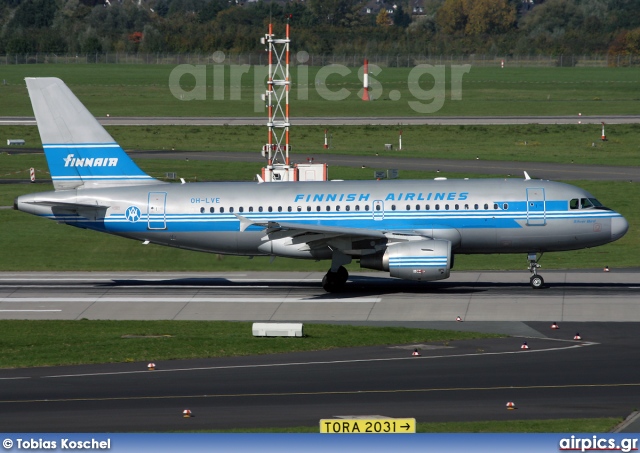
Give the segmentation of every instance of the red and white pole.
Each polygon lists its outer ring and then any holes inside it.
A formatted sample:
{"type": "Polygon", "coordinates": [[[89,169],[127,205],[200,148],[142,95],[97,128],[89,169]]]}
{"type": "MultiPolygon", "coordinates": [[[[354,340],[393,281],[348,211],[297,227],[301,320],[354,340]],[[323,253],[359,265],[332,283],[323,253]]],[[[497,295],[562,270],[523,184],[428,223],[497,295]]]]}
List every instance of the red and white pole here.
{"type": "Polygon", "coordinates": [[[402,130],[400,130],[399,133],[399,150],[402,150],[402,130]]]}
{"type": "Polygon", "coordinates": [[[601,140],[603,141],[607,141],[607,139],[605,133],[605,124],[606,123],[602,122],[602,127],[601,140]]]}
{"type": "Polygon", "coordinates": [[[368,59],[365,59],[364,62],[363,86],[363,88],[362,101],[370,101],[369,92],[368,94],[369,89],[368,76],[368,59]]]}
{"type": "Polygon", "coordinates": [[[328,149],[328,131],[329,130],[325,129],[324,136],[324,149],[328,149]]]}
{"type": "Polygon", "coordinates": [[[31,182],[35,182],[35,170],[32,166],[32,168],[30,168],[30,178],[31,182]]]}

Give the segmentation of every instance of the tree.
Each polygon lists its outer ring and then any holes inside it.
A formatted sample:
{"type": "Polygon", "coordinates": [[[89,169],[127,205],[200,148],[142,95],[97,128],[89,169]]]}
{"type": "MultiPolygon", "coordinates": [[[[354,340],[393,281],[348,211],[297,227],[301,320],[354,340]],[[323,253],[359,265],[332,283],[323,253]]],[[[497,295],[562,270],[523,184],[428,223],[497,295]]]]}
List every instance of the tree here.
{"type": "Polygon", "coordinates": [[[411,22],[411,18],[409,14],[404,11],[401,5],[398,4],[393,16],[393,21],[394,25],[404,28],[407,28],[411,22]]]}
{"type": "Polygon", "coordinates": [[[468,35],[491,34],[497,34],[506,32],[514,26],[516,19],[516,15],[515,8],[508,4],[506,0],[474,0],[468,11],[468,17],[464,32],[468,35]]]}
{"type": "Polygon", "coordinates": [[[391,25],[392,21],[392,20],[387,12],[385,8],[382,8],[378,14],[376,18],[376,23],[377,25],[385,27],[391,25]]]}
{"type": "Polygon", "coordinates": [[[446,34],[464,33],[468,19],[467,2],[466,0],[446,0],[440,9],[436,12],[436,22],[439,28],[446,34]]]}

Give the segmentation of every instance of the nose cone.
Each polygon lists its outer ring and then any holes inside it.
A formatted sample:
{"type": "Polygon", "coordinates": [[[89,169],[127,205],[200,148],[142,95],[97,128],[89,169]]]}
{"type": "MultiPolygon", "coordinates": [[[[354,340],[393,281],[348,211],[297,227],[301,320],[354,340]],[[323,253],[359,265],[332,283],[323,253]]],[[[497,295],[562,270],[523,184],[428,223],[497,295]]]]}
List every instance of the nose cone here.
{"type": "Polygon", "coordinates": [[[619,217],[615,217],[611,219],[611,240],[614,241],[620,238],[625,235],[628,230],[629,225],[627,221],[624,217],[620,216],[619,217]]]}

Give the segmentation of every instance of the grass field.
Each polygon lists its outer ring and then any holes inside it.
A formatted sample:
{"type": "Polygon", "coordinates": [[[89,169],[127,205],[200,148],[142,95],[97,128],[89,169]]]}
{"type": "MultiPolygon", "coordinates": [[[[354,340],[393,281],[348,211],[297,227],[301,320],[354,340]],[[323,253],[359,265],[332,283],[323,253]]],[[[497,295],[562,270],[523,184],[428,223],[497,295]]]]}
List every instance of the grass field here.
{"type": "MultiPolygon", "coordinates": [[[[416,423],[416,433],[602,433],[609,432],[623,420],[615,418],[598,418],[594,419],[571,419],[537,420],[490,421],[472,422],[416,423]]],[[[266,429],[236,430],[229,430],[223,432],[235,432],[242,433],[246,432],[257,433],[316,433],[320,430],[318,426],[310,426],[308,427],[297,427],[281,429],[277,428],[266,429]]]]}
{"type": "Polygon", "coordinates": [[[305,323],[303,338],[279,337],[269,338],[253,337],[250,322],[184,321],[105,321],[84,319],[79,321],[38,321],[0,320],[0,327],[3,333],[0,343],[0,368],[9,368],[100,363],[166,361],[180,359],[224,357],[318,350],[375,345],[389,345],[431,342],[447,343],[456,340],[480,338],[499,338],[503,335],[390,327],[344,326],[305,323]]]}
{"type": "MultiPolygon", "coordinates": [[[[383,68],[380,73],[371,72],[371,88],[380,91],[375,102],[363,103],[357,94],[362,85],[354,68],[345,68],[347,75],[340,75],[329,67],[292,68],[293,84],[290,99],[292,116],[347,116],[498,115],[574,115],[637,114],[640,95],[640,77],[634,68],[499,68],[473,67],[462,76],[461,97],[451,92],[453,68],[447,67],[443,77],[439,74],[433,77],[426,73],[420,77],[420,68],[383,68]],[[434,90],[436,79],[447,88],[434,90]],[[336,97],[346,97],[339,101],[331,99],[336,97]]],[[[55,76],[62,78],[96,116],[251,116],[267,116],[260,97],[266,86],[261,80],[256,84],[253,76],[261,71],[256,68],[226,67],[224,82],[214,78],[214,67],[210,65],[203,68],[206,84],[206,99],[187,101],[173,95],[169,88],[169,79],[174,66],[152,65],[81,65],[44,64],[0,66],[0,79],[7,80],[7,85],[0,85],[0,116],[32,116],[24,81],[25,77],[55,76]],[[216,100],[214,100],[214,82],[216,86],[216,100]]],[[[181,78],[182,90],[190,90],[197,82],[194,76],[187,75],[181,78]]]]}
{"type": "MultiPolygon", "coordinates": [[[[292,160],[305,161],[310,156],[321,162],[325,154],[345,154],[363,156],[363,164],[374,168],[377,155],[398,158],[434,158],[500,160],[531,162],[547,162],[635,166],[640,166],[640,124],[614,125],[607,126],[608,142],[600,141],[601,128],[597,125],[577,125],[452,126],[342,126],[329,128],[331,149],[323,149],[325,127],[319,126],[297,126],[291,128],[292,160]],[[403,151],[384,151],[384,144],[391,143],[397,149],[399,129],[403,131],[403,151]]],[[[254,126],[139,126],[106,127],[114,139],[128,150],[154,150],[255,152],[255,169],[265,165],[259,153],[267,137],[266,127],[254,126]]],[[[0,126],[0,143],[10,138],[23,138],[28,148],[41,148],[41,142],[35,126],[0,126]]],[[[19,161],[19,156],[6,159],[0,154],[0,177],[16,168],[9,160],[42,167],[44,160],[19,161]]],[[[181,165],[178,161],[172,165],[181,165]]]]}

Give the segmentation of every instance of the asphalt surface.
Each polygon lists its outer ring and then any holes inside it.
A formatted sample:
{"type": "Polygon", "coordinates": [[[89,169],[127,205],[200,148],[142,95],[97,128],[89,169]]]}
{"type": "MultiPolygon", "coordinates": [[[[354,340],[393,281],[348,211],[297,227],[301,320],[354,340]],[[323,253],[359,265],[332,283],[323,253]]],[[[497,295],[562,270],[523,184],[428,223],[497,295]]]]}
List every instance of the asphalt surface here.
{"type": "MultiPolygon", "coordinates": [[[[640,312],[640,274],[637,270],[617,271],[547,272],[548,289],[534,290],[519,281],[527,273],[455,273],[452,281],[435,285],[410,285],[380,276],[357,277],[343,296],[323,294],[317,275],[231,274],[213,276],[166,274],[50,273],[0,273],[0,312],[4,317],[28,319],[60,319],[62,313],[93,319],[245,319],[281,321],[327,322],[486,331],[511,334],[509,338],[344,349],[306,353],[200,360],[156,362],[156,371],[147,371],[147,363],[0,370],[0,424],[5,432],[125,432],[303,426],[317,426],[320,419],[352,416],[413,417],[422,422],[610,417],[627,418],[640,404],[640,349],[637,343],[637,322],[619,322],[640,312]],[[508,401],[516,403],[517,411],[505,409],[508,401]],[[184,409],[192,410],[193,418],[181,417],[184,409]],[[462,296],[468,312],[458,312],[462,296]],[[462,322],[456,322],[454,313],[463,313],[462,322]],[[410,355],[415,348],[422,354],[417,358],[410,355]],[[359,319],[360,308],[370,315],[359,319]],[[552,319],[560,329],[551,329],[552,319]],[[521,349],[526,340],[529,350],[521,349]]],[[[626,432],[637,430],[631,423],[626,432]]]]}
{"type": "Polygon", "coordinates": [[[300,426],[317,426],[320,419],[355,416],[414,417],[420,422],[615,417],[624,418],[636,409],[640,400],[640,380],[638,376],[640,349],[630,339],[636,336],[638,326],[633,323],[563,323],[558,330],[551,330],[548,323],[530,323],[530,328],[538,330],[543,338],[514,338],[386,347],[356,348],[309,353],[156,363],[156,371],[147,370],[147,363],[66,367],[0,371],[0,424],[5,432],[127,432],[300,426]],[[580,330],[583,341],[571,340],[576,330],[580,330]],[[185,409],[191,410],[194,417],[186,419],[181,415],[185,409]],[[517,410],[506,410],[506,402],[515,402],[517,410]],[[410,356],[415,347],[422,353],[420,357],[410,356]],[[529,350],[520,349],[525,340],[529,350]]]}

